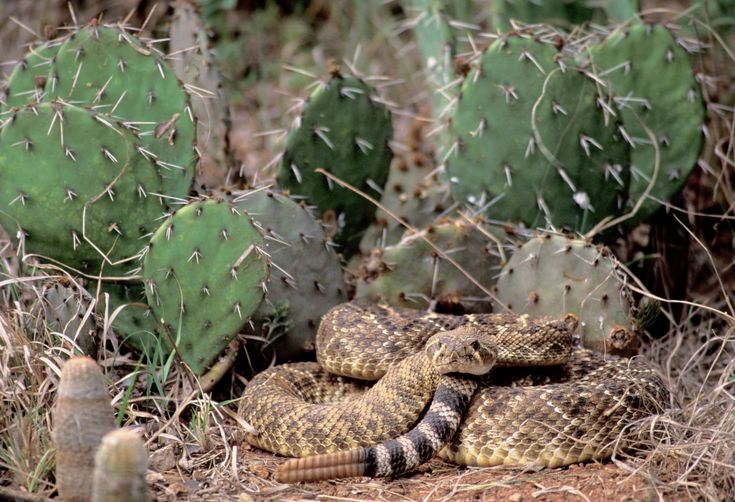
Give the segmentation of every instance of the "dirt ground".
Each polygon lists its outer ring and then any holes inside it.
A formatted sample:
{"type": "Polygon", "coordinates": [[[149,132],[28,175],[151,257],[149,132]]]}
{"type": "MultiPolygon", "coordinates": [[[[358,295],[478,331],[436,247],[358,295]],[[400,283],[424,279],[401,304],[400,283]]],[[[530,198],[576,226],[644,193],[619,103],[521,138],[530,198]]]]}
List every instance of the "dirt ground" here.
{"type": "MultiPolygon", "coordinates": [[[[148,475],[157,497],[162,500],[226,500],[242,502],[268,500],[298,501],[304,500],[347,501],[359,500],[414,501],[560,501],[651,501],[659,499],[656,489],[641,476],[629,473],[611,463],[576,465],[561,469],[527,472],[493,468],[459,468],[439,460],[432,461],[416,472],[396,479],[359,479],[289,485],[279,483],[273,479],[274,472],[284,459],[247,447],[239,449],[236,460],[228,466],[229,476],[223,472],[209,474],[206,469],[194,470],[190,473],[178,472],[175,468],[162,474],[148,475]]],[[[687,500],[686,494],[669,494],[665,500],[687,500]]]]}

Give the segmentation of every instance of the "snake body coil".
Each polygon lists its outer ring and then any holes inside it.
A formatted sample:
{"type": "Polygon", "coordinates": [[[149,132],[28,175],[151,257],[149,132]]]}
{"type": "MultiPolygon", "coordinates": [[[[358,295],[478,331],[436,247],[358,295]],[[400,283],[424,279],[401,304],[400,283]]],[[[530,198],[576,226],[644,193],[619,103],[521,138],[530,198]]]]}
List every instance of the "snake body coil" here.
{"type": "MultiPolygon", "coordinates": [[[[668,397],[666,388],[654,371],[638,361],[606,356],[581,349],[572,350],[571,338],[577,324],[573,315],[562,320],[498,314],[452,316],[375,306],[338,305],[323,317],[317,337],[318,363],[301,363],[278,366],[256,376],[245,391],[239,412],[258,432],[245,435],[248,443],[283,456],[303,457],[336,452],[340,453],[288,461],[277,474],[281,481],[300,481],[362,475],[394,475],[417,466],[441,446],[441,435],[451,436],[459,423],[459,430],[439,455],[446,460],[463,465],[489,465],[555,467],[609,456],[620,434],[638,419],[658,411],[668,397]],[[440,374],[422,347],[435,333],[453,330],[487,334],[497,349],[496,369],[479,379],[480,389],[471,397],[476,380],[440,374]],[[372,388],[358,379],[380,379],[372,388]],[[461,408],[463,394],[469,403],[463,415],[461,408]],[[548,366],[543,368],[521,368],[517,366],[548,366]],[[432,405],[421,416],[433,396],[432,405]]],[[[477,347],[468,341],[467,357],[472,358],[477,347]]]]}

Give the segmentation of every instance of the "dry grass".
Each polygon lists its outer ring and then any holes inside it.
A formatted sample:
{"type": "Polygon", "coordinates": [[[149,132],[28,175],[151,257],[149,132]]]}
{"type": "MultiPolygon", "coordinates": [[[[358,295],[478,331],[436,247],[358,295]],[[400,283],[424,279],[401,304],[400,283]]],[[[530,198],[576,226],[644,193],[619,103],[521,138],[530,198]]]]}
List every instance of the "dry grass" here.
{"type": "MultiPolygon", "coordinates": [[[[699,171],[690,180],[681,203],[670,206],[671,227],[684,228],[689,242],[688,269],[690,278],[683,295],[686,305],[663,298],[670,327],[668,333],[658,333],[644,344],[644,354],[671,382],[672,400],[664,414],[649,418],[641,427],[640,452],[618,452],[611,464],[538,473],[456,468],[434,460],[418,474],[393,481],[345,482],[286,487],[271,480],[278,459],[242,445],[242,426],[231,405],[248,379],[231,372],[212,394],[200,394],[196,380],[174,364],[154,364],[126,351],[109,327],[111,312],[95,312],[101,348],[97,358],[105,371],[120,425],[140,428],[151,450],[154,470],[149,479],[161,498],[216,499],[320,498],[328,500],[462,500],[514,496],[554,498],[564,496],[594,499],[636,498],[724,500],[735,494],[735,315],[735,236],[733,229],[735,202],[735,79],[725,71],[735,65],[731,44],[718,40],[703,26],[699,26],[716,56],[701,60],[709,114],[709,136],[699,171]]],[[[43,284],[64,273],[29,263],[20,264],[7,237],[0,241],[0,486],[50,496],[53,492],[53,451],[50,439],[51,411],[61,363],[76,350],[73,333],[57,334],[48,330],[40,306],[43,284]]],[[[308,73],[321,74],[328,57],[348,54],[348,63],[368,74],[388,74],[403,81],[382,80],[386,98],[401,105],[396,121],[398,151],[406,140],[413,119],[430,120],[418,113],[429,100],[415,47],[388,10],[394,2],[351,2],[344,16],[336,16],[316,29],[309,47],[303,39],[284,41],[276,30],[261,30],[270,61],[298,61],[308,73]],[[353,30],[350,19],[359,17],[365,21],[353,30]]],[[[286,112],[294,103],[288,97],[303,95],[304,78],[259,60],[261,74],[269,76],[244,90],[242,109],[247,112],[235,135],[243,141],[238,154],[246,173],[266,177],[283,131],[290,124],[286,112]],[[287,91],[286,95],[273,92],[274,87],[287,91]]],[[[7,39],[20,40],[19,35],[0,25],[7,39]]]]}

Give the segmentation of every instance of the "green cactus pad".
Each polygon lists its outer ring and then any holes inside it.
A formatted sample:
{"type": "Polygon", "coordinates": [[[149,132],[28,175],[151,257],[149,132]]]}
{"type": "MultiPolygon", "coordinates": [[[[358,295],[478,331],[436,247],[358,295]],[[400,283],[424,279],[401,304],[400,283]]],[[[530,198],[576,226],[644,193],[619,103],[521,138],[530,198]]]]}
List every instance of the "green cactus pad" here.
{"type": "Polygon", "coordinates": [[[632,298],[626,286],[625,279],[612,253],[606,248],[556,235],[543,235],[532,238],[516,251],[503,269],[497,284],[497,298],[507,307],[519,314],[561,316],[571,312],[579,317],[582,327],[582,344],[587,348],[601,352],[625,355],[632,355],[637,351],[638,338],[634,319],[632,298]]]}
{"type": "Polygon", "coordinates": [[[501,31],[509,31],[512,27],[510,19],[527,23],[544,23],[559,26],[569,26],[588,22],[597,17],[599,22],[601,15],[600,9],[587,6],[590,2],[570,0],[561,1],[553,0],[492,0],[491,7],[493,26],[501,31]]]}
{"type": "Polygon", "coordinates": [[[458,309],[465,312],[482,312],[490,309],[491,299],[448,261],[440,257],[424,239],[428,239],[462,266],[471,276],[476,278],[489,290],[503,263],[502,244],[505,237],[503,231],[495,227],[484,227],[482,232],[466,221],[458,219],[442,221],[416,234],[407,234],[398,244],[384,248],[377,248],[364,258],[356,273],[357,277],[355,299],[367,303],[383,303],[393,306],[426,309],[435,301],[445,309],[458,309]]]}
{"type": "Polygon", "coordinates": [[[177,341],[177,351],[195,374],[200,375],[228,345],[261,303],[268,274],[268,264],[262,252],[264,245],[263,237],[246,214],[241,214],[230,204],[213,200],[193,202],[183,207],[161,225],[152,238],[144,260],[143,269],[147,300],[157,318],[166,324],[166,332],[162,338],[169,347],[172,339],[177,341]]]}
{"type": "MultiPolygon", "coordinates": [[[[456,78],[454,70],[454,58],[457,52],[458,38],[455,34],[451,24],[451,19],[448,10],[457,5],[436,0],[411,0],[406,3],[407,11],[414,16],[414,20],[411,24],[413,32],[427,76],[426,79],[430,87],[432,102],[432,115],[438,124],[443,122],[447,107],[451,105],[458,88],[450,84],[456,78]]],[[[435,134],[437,145],[441,148],[445,148],[450,139],[445,128],[435,134]]]]}
{"type": "MultiPolygon", "coordinates": [[[[644,193],[654,173],[655,161],[655,150],[645,129],[649,127],[659,145],[660,159],[658,175],[650,193],[655,199],[668,200],[679,191],[696,163],[703,142],[702,127],[706,114],[700,87],[694,76],[687,53],[679,45],[670,31],[662,25],[635,25],[627,29],[616,30],[591,51],[594,70],[602,81],[606,82],[620,109],[626,135],[634,146],[630,151],[632,161],[629,206],[633,206],[644,193]]],[[[631,223],[639,222],[649,216],[661,206],[657,200],[647,199],[631,223]]]]}
{"type": "Polygon", "coordinates": [[[446,163],[455,200],[486,211],[491,218],[506,221],[521,221],[532,227],[551,225],[583,232],[605,217],[618,212],[628,185],[628,145],[620,135],[609,109],[603,107],[594,82],[567,64],[553,45],[520,36],[510,36],[496,41],[484,52],[477,65],[466,78],[450,125],[457,138],[446,163]]]}
{"type": "Polygon", "coordinates": [[[152,48],[144,46],[129,33],[116,27],[100,26],[93,23],[72,35],[59,49],[53,71],[46,83],[46,95],[93,107],[97,111],[116,118],[138,133],[145,154],[155,162],[162,180],[165,194],[176,199],[188,196],[194,173],[194,144],[196,136],[196,128],[190,108],[188,95],[172,70],[161,55],[152,48]]]}
{"type": "Polygon", "coordinates": [[[45,85],[51,73],[55,57],[61,44],[59,40],[31,46],[29,51],[15,67],[9,77],[5,85],[4,112],[6,107],[20,107],[43,100],[45,93],[45,85]]]}
{"type": "Polygon", "coordinates": [[[347,301],[347,289],[338,258],[329,245],[323,229],[307,208],[283,195],[263,189],[254,191],[233,194],[235,206],[250,215],[266,236],[265,249],[272,262],[266,297],[253,317],[260,335],[265,336],[266,328],[272,328],[273,320],[280,315],[280,320],[289,324],[291,328],[276,332],[272,330],[267,334],[278,338],[268,340],[267,345],[273,348],[279,361],[303,359],[314,352],[316,332],[321,316],[336,304],[347,301]]]}
{"type": "Polygon", "coordinates": [[[356,77],[336,75],[312,95],[305,106],[298,125],[290,133],[277,179],[281,186],[290,190],[292,194],[305,196],[310,204],[316,205],[321,215],[328,210],[334,211],[337,221],[342,223],[334,240],[343,245],[345,254],[349,254],[357,248],[361,235],[372,219],[373,205],[361,196],[331,182],[324,175],[314,172],[316,168],[322,168],[354,186],[377,198],[381,195],[373,187],[381,188],[387,179],[392,153],[388,144],[393,132],[390,115],[385,106],[377,101],[374,90],[356,77]]]}
{"type": "Polygon", "coordinates": [[[140,146],[135,136],[115,122],[92,111],[56,102],[45,102],[18,110],[5,124],[0,134],[0,222],[12,235],[20,236],[27,252],[40,254],[92,273],[98,273],[105,253],[112,262],[130,259],[146,246],[141,238],[152,232],[156,220],[163,212],[161,201],[154,195],[163,191],[155,166],[137,150],[140,146]]]}

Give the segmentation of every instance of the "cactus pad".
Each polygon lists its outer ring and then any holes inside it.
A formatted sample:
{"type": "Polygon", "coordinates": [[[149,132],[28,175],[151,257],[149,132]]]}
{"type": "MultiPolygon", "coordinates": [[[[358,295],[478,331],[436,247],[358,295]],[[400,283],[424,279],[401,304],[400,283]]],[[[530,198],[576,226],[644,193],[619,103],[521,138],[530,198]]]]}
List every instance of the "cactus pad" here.
{"type": "Polygon", "coordinates": [[[95,357],[97,353],[97,333],[94,312],[89,312],[93,298],[88,291],[67,280],[63,279],[55,281],[44,286],[40,297],[46,325],[49,331],[62,335],[74,342],[82,354],[95,357]]]}
{"type": "MultiPolygon", "coordinates": [[[[703,141],[702,128],[705,118],[705,110],[700,87],[694,76],[687,53],[679,45],[670,31],[662,25],[635,25],[627,29],[616,30],[591,51],[594,69],[602,80],[607,83],[620,109],[627,137],[634,146],[631,150],[630,206],[634,205],[644,193],[654,173],[655,152],[645,128],[650,128],[658,144],[660,155],[658,175],[650,193],[655,199],[667,200],[679,191],[696,163],[703,141]]],[[[635,217],[633,223],[646,218],[661,205],[657,200],[647,199],[635,217]]]]}
{"type": "Polygon", "coordinates": [[[0,221],[8,231],[23,240],[27,251],[44,255],[96,274],[105,254],[113,262],[135,256],[145,245],[141,238],[150,232],[163,209],[157,194],[162,192],[160,179],[153,165],[139,150],[139,144],[135,136],[117,123],[88,110],[57,102],[44,102],[15,112],[14,117],[5,123],[0,135],[0,221]]]}
{"type": "Polygon", "coordinates": [[[20,107],[43,100],[45,96],[45,87],[55,60],[61,41],[51,41],[32,46],[27,54],[14,68],[5,85],[5,92],[4,104],[8,107],[20,107]]]}
{"type": "Polygon", "coordinates": [[[210,41],[195,1],[178,1],[173,4],[174,11],[171,21],[169,51],[178,55],[171,60],[171,65],[179,78],[192,86],[192,108],[197,121],[197,143],[200,156],[196,171],[196,187],[214,187],[224,184],[228,172],[227,143],[227,123],[229,123],[229,102],[222,94],[221,76],[209,47],[210,41]]]}
{"type": "Polygon", "coordinates": [[[340,225],[335,241],[343,245],[347,254],[356,249],[362,234],[372,218],[373,208],[370,202],[345,188],[336,185],[321,174],[314,172],[318,168],[322,168],[354,186],[377,198],[379,194],[374,187],[381,188],[387,179],[392,153],[388,144],[393,132],[390,115],[385,106],[376,100],[375,91],[356,77],[336,75],[310,97],[295,128],[290,133],[278,175],[279,184],[296,195],[302,195],[322,213],[329,210],[333,211],[340,225]]]}
{"type": "Polygon", "coordinates": [[[105,312],[107,316],[112,316],[118,308],[123,307],[115,316],[111,325],[114,332],[121,342],[130,345],[140,351],[144,351],[151,356],[155,353],[160,344],[159,327],[155,316],[146,302],[144,283],[135,281],[124,283],[102,282],[101,291],[108,296],[100,298],[101,311],[105,312]]]}
{"type": "MultiPolygon", "coordinates": [[[[453,204],[447,183],[440,182],[434,163],[431,159],[432,154],[425,145],[423,138],[426,131],[420,124],[414,122],[409,138],[410,153],[403,155],[397,154],[392,161],[389,175],[380,202],[383,207],[415,228],[424,227],[433,221],[446,209],[453,204]]],[[[360,250],[364,256],[375,247],[383,247],[397,243],[403,235],[404,227],[382,209],[376,209],[375,222],[369,226],[360,243],[360,250]]]]}
{"type": "Polygon", "coordinates": [[[550,225],[584,231],[606,216],[619,212],[628,184],[628,145],[620,135],[610,110],[597,93],[595,82],[572,68],[553,45],[522,36],[507,36],[490,45],[465,80],[457,107],[452,118],[451,129],[457,137],[446,164],[455,200],[483,210],[494,219],[524,223],[533,227],[550,225]]]}
{"type": "Polygon", "coordinates": [[[321,316],[336,304],[347,301],[347,289],[338,258],[329,245],[323,229],[306,208],[283,195],[265,189],[235,194],[234,205],[250,215],[266,236],[265,249],[272,263],[266,297],[253,317],[257,324],[268,323],[275,318],[278,312],[287,317],[291,328],[276,339],[268,340],[268,345],[272,346],[279,361],[302,359],[309,353],[313,354],[316,332],[321,316]]]}
{"type": "Polygon", "coordinates": [[[258,307],[263,298],[265,282],[268,276],[268,265],[262,251],[264,244],[262,235],[253,225],[246,214],[241,214],[230,204],[214,200],[194,201],[180,209],[160,226],[152,238],[144,260],[143,269],[147,300],[157,318],[165,323],[164,343],[169,346],[175,339],[178,352],[195,374],[201,375],[207,367],[232,340],[258,307]]]}
{"type": "Polygon", "coordinates": [[[187,197],[194,173],[194,144],[196,136],[196,128],[190,108],[188,95],[172,70],[161,55],[152,48],[143,45],[129,33],[117,27],[103,26],[92,23],[74,34],[59,48],[54,67],[46,85],[46,94],[70,102],[91,106],[97,111],[117,119],[137,132],[143,147],[141,151],[154,162],[163,181],[164,193],[172,197],[187,197]]]}
{"type": "Polygon", "coordinates": [[[447,260],[440,258],[424,238],[428,239],[451,257],[487,288],[491,287],[493,278],[499,271],[502,265],[502,249],[503,231],[493,227],[485,227],[483,233],[470,223],[459,219],[443,221],[416,234],[407,234],[398,244],[384,248],[377,248],[364,258],[357,271],[356,300],[368,303],[383,303],[393,306],[421,309],[429,307],[434,300],[445,309],[473,312],[487,311],[491,305],[490,298],[447,260]]]}
{"type": "Polygon", "coordinates": [[[507,307],[519,314],[562,316],[570,312],[576,314],[582,322],[582,346],[601,352],[625,355],[632,355],[637,349],[638,339],[634,320],[632,299],[625,283],[625,277],[611,252],[606,248],[556,235],[543,235],[532,238],[516,251],[503,270],[497,284],[497,297],[507,307]]]}

